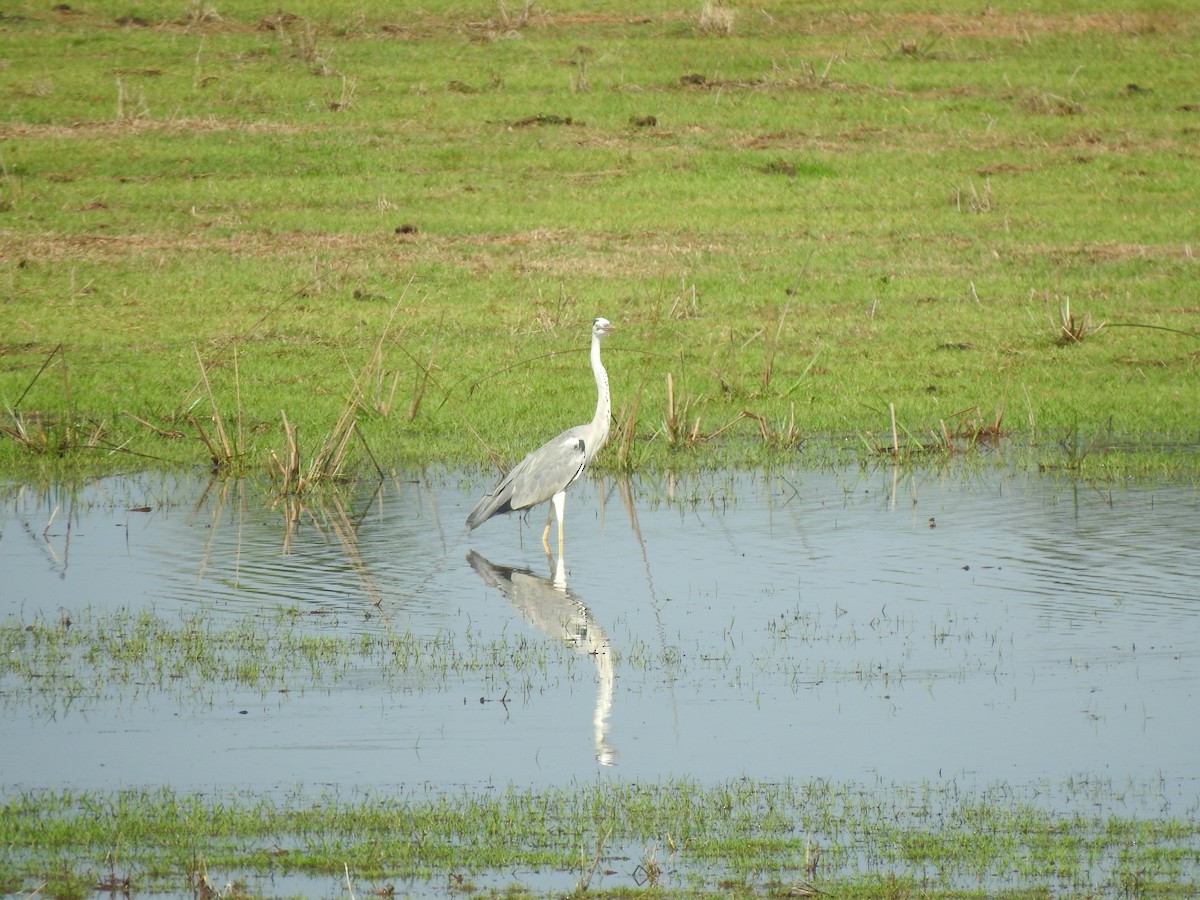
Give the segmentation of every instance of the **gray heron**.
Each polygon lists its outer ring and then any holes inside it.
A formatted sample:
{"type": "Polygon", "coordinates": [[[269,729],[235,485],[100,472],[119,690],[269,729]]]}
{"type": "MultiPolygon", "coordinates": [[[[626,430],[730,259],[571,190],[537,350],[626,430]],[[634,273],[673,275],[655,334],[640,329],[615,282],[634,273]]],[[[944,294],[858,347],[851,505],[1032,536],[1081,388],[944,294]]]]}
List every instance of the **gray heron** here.
{"type": "Polygon", "coordinates": [[[601,361],[600,341],[615,329],[607,319],[597,317],[592,323],[590,359],[598,394],[594,418],[590,423],[568,429],[530,453],[505,476],[472,510],[466,520],[467,527],[473,530],[494,515],[529,509],[549,499],[550,506],[542,540],[545,551],[549,554],[548,536],[553,519],[557,515],[559,556],[563,551],[563,522],[566,489],[577,480],[608,439],[611,414],[611,403],[607,373],[601,361]]]}

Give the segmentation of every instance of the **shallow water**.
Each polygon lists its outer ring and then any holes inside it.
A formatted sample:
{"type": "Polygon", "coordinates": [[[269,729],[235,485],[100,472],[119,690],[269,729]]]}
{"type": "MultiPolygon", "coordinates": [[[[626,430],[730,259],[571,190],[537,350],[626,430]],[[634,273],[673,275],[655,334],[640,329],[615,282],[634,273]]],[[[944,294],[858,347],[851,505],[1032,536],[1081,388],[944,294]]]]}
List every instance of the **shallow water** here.
{"type": "Polygon", "coordinates": [[[0,617],[21,625],[147,608],[173,622],[195,610],[232,629],[248,617],[271,623],[280,607],[304,613],[297,626],[317,634],[439,634],[482,664],[432,679],[396,678],[376,665],[352,665],[339,677],[294,678],[285,692],[220,685],[183,695],[151,685],[113,685],[73,703],[48,702],[11,673],[0,678],[2,789],[168,785],[181,791],[223,788],[294,794],[299,790],[561,784],[592,779],[826,779],[889,783],[954,780],[1028,787],[1050,804],[1064,780],[1083,777],[1122,788],[1128,813],[1190,815],[1200,804],[1200,722],[1194,713],[1200,681],[1200,495],[1193,487],[1164,484],[1095,488],[1048,476],[1013,472],[894,473],[853,470],[586,482],[568,500],[565,564],[554,566],[541,549],[542,514],[496,519],[467,535],[461,523],[484,484],[473,476],[444,475],[353,486],[320,506],[288,507],[260,484],[152,474],[108,479],[75,489],[8,488],[0,505],[0,617]],[[536,661],[486,657],[495,647],[536,661]]]}

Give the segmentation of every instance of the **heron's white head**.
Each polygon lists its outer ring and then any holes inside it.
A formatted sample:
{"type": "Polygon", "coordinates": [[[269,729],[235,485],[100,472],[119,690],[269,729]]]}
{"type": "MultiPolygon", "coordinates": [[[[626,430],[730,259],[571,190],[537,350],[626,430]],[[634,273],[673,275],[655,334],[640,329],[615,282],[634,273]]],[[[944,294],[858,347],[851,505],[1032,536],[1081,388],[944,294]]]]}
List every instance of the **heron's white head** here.
{"type": "Polygon", "coordinates": [[[592,332],[594,337],[602,338],[615,330],[615,326],[612,325],[609,320],[599,317],[594,320],[592,332]]]}

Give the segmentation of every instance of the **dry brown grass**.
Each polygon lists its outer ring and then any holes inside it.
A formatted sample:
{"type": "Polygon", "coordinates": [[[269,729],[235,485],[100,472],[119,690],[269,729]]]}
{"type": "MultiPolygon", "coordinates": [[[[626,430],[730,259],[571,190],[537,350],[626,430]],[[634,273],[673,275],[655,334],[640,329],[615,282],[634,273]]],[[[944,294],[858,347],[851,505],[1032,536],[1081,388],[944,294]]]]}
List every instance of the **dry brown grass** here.
{"type": "Polygon", "coordinates": [[[662,433],[669,446],[693,446],[708,437],[700,431],[701,418],[698,414],[692,421],[691,415],[691,399],[686,397],[676,397],[673,373],[668,372],[666,376],[666,409],[662,425],[662,433]]]}
{"type": "Polygon", "coordinates": [[[90,139],[155,133],[173,135],[236,133],[259,134],[299,134],[311,131],[311,127],[282,122],[248,121],[230,117],[205,117],[146,118],[132,117],[73,121],[69,123],[19,122],[0,122],[0,140],[41,139],[90,139]]]}
{"type": "Polygon", "coordinates": [[[1178,18],[1170,11],[1115,13],[1059,14],[1036,12],[1004,12],[992,6],[982,6],[978,14],[952,13],[894,13],[882,14],[858,13],[832,16],[822,21],[821,30],[834,29],[841,33],[885,33],[895,35],[940,33],[956,37],[1003,38],[1023,42],[1034,36],[1061,34],[1083,35],[1089,33],[1137,35],[1173,29],[1178,18]]]}
{"type": "Polygon", "coordinates": [[[732,8],[725,6],[721,0],[704,0],[699,14],[698,28],[701,33],[712,36],[726,37],[733,35],[736,19],[736,13],[732,8]]]}

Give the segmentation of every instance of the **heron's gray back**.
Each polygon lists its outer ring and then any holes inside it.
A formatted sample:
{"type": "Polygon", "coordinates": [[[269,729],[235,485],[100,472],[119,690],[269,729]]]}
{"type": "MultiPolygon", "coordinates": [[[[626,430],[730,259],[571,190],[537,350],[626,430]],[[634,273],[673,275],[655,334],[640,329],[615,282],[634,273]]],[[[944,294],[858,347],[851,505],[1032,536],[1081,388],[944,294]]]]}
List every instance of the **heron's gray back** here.
{"type": "Polygon", "coordinates": [[[474,528],[497,513],[526,509],[548,500],[568,486],[582,474],[587,462],[585,439],[587,426],[577,426],[563,432],[555,438],[530,453],[508,473],[490,493],[480,500],[467,519],[468,527],[474,528]]]}

